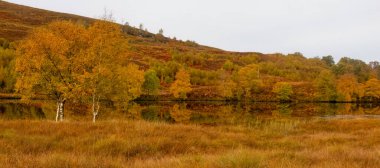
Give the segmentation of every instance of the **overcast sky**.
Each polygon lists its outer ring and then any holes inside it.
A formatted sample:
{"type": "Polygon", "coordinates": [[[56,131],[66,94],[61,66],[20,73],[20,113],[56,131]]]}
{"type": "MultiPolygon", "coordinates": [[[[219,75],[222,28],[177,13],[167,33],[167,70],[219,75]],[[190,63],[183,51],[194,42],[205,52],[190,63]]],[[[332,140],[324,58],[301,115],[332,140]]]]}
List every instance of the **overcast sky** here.
{"type": "Polygon", "coordinates": [[[232,51],[252,51],[266,53],[273,53],[277,52],[286,53],[300,52],[309,57],[332,55],[337,60],[344,56],[363,60],[367,62],[374,60],[380,61],[380,0],[375,0],[7,0],[11,2],[56,11],[81,15],[91,17],[100,17],[104,12],[104,8],[112,11],[118,22],[127,21],[133,26],[138,26],[141,22],[150,32],[157,32],[162,27],[166,36],[175,37],[185,40],[193,40],[201,44],[232,51]]]}

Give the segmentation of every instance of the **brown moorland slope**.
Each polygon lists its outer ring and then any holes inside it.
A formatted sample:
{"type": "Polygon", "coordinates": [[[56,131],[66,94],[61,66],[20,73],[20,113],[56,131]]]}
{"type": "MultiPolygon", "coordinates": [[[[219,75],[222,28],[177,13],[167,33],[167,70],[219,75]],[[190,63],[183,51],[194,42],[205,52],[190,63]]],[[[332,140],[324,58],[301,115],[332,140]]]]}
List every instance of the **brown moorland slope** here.
{"type": "Polygon", "coordinates": [[[23,39],[28,33],[32,28],[43,25],[55,20],[65,20],[80,21],[91,22],[93,19],[85,17],[69,14],[55,12],[19,5],[3,1],[0,1],[0,37],[13,41],[23,39]]]}
{"type": "MultiPolygon", "coordinates": [[[[87,25],[96,19],[76,15],[56,12],[15,4],[3,1],[0,1],[0,37],[12,41],[16,41],[25,38],[32,29],[39,26],[45,25],[53,21],[62,20],[70,20],[74,22],[79,22],[87,25]]],[[[124,33],[131,43],[131,55],[138,60],[145,56],[152,57],[166,61],[171,59],[171,51],[175,48],[182,52],[186,52],[191,51],[196,52],[219,53],[230,53],[219,49],[199,45],[191,41],[184,41],[167,38],[161,35],[154,34],[146,31],[138,29],[128,25],[122,25],[124,33]]],[[[140,64],[146,64],[140,62],[140,64]]]]}
{"type": "MultiPolygon", "coordinates": [[[[270,54],[253,53],[231,52],[206,46],[200,45],[192,41],[185,41],[168,38],[158,34],[155,34],[126,25],[121,25],[127,39],[130,45],[129,53],[125,56],[127,61],[131,61],[143,68],[147,69],[158,63],[164,66],[168,66],[178,64],[183,64],[191,69],[193,90],[189,97],[194,99],[203,98],[211,98],[217,95],[215,86],[218,82],[217,70],[221,69],[226,61],[228,60],[241,67],[245,66],[251,63],[278,62],[283,65],[283,62],[289,62],[288,59],[281,54],[270,54]],[[173,55],[177,55],[181,58],[175,60],[173,55]],[[170,62],[175,62],[175,64],[170,64],[170,62]]],[[[96,19],[69,14],[55,12],[11,3],[0,0],[0,38],[4,38],[10,41],[17,41],[26,37],[33,28],[44,25],[55,20],[68,20],[88,24],[96,19]]],[[[319,63],[303,57],[292,57],[300,64],[304,64],[309,69],[321,69],[319,63]]],[[[272,75],[263,73],[261,76],[271,83],[281,80],[287,80],[272,75]]],[[[302,93],[307,93],[302,90],[310,88],[302,83],[295,82],[296,89],[301,90],[302,93]]],[[[169,82],[161,82],[162,87],[161,94],[166,95],[169,82]]],[[[270,83],[263,93],[267,94],[271,94],[270,83]]],[[[304,69],[298,68],[300,72],[304,69]]],[[[306,97],[303,94],[299,97],[306,97]]]]}
{"type": "MultiPolygon", "coordinates": [[[[304,100],[311,101],[315,100],[332,101],[345,98],[336,88],[336,81],[345,75],[354,75],[354,78],[358,80],[358,88],[364,88],[370,78],[376,77],[380,80],[380,66],[377,64],[367,64],[361,60],[357,60],[346,57],[341,59],[336,65],[331,55],[320,58],[306,58],[301,53],[285,54],[278,53],[270,54],[265,54],[254,52],[232,52],[206,46],[200,45],[193,41],[184,41],[166,37],[160,34],[156,34],[127,25],[120,25],[125,36],[129,43],[129,48],[125,58],[126,63],[132,62],[138,65],[144,70],[151,69],[155,70],[160,80],[160,91],[159,95],[163,97],[170,97],[169,88],[173,81],[176,73],[180,67],[185,67],[190,74],[190,79],[193,90],[189,94],[189,99],[195,100],[204,99],[208,100],[213,99],[220,100],[221,96],[219,95],[220,90],[219,86],[223,85],[226,79],[231,79],[236,83],[241,82],[238,76],[245,76],[237,74],[241,69],[252,64],[258,65],[259,73],[259,77],[262,84],[260,89],[252,90],[250,95],[253,100],[264,101],[271,101],[276,100],[276,96],[272,91],[276,83],[287,82],[293,87],[294,95],[290,98],[293,100],[304,100]],[[326,74],[332,74],[327,78],[325,78],[326,74]]],[[[10,41],[17,41],[26,37],[29,31],[36,27],[41,26],[56,20],[69,20],[83,24],[89,24],[96,19],[69,14],[61,13],[24,6],[2,1],[0,1],[0,39],[4,38],[10,41]]],[[[234,98],[239,97],[234,93],[234,98]]],[[[366,90],[360,89],[361,93],[366,90]]]]}

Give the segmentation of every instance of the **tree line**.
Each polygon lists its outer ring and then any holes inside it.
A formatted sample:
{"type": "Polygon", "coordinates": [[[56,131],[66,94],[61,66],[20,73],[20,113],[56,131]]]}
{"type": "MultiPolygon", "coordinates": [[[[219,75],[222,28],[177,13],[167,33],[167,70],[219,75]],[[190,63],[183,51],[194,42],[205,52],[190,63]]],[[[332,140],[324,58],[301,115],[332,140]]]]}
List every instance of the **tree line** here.
{"type": "Polygon", "coordinates": [[[331,55],[320,58],[306,58],[300,53],[296,53],[287,55],[275,54],[262,55],[253,53],[248,55],[220,54],[215,54],[204,52],[186,52],[173,49],[171,53],[171,59],[167,61],[154,59],[147,61],[148,67],[142,67],[133,63],[129,57],[129,41],[123,30],[123,26],[107,21],[97,21],[90,25],[85,25],[68,21],[57,21],[33,30],[26,39],[16,43],[11,43],[4,39],[0,39],[0,88],[2,93],[18,93],[22,95],[22,99],[27,100],[37,97],[43,97],[53,99],[57,102],[57,111],[56,120],[61,121],[64,117],[65,102],[78,102],[90,104],[94,120],[101,109],[100,102],[104,100],[111,101],[121,107],[131,101],[144,95],[152,96],[158,99],[167,94],[177,100],[186,100],[191,93],[199,87],[203,87],[215,93],[214,99],[222,100],[255,101],[268,95],[273,96],[266,100],[283,102],[301,100],[298,95],[306,94],[310,95],[312,101],[347,102],[367,102],[380,101],[380,64],[375,61],[368,64],[362,61],[344,57],[336,64],[331,55]],[[217,66],[213,69],[207,69],[207,66],[217,66]]]}

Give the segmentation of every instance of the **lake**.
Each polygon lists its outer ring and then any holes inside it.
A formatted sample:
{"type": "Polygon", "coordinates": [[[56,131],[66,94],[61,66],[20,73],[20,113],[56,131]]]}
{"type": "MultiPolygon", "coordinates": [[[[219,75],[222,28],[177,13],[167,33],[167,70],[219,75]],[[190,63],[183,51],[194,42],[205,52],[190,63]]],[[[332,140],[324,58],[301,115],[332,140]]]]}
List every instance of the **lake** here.
{"type": "MultiPolygon", "coordinates": [[[[151,101],[149,102],[138,102],[132,103],[122,108],[118,108],[110,103],[103,103],[97,118],[98,121],[111,120],[125,120],[129,119],[165,122],[170,123],[197,124],[206,125],[222,125],[255,124],[272,119],[297,120],[308,120],[318,118],[326,119],[367,118],[380,118],[380,106],[377,104],[352,104],[348,103],[344,104],[320,103],[258,103],[203,101],[195,102],[196,101],[182,102],[157,102],[151,101]]],[[[24,103],[18,100],[0,100],[0,120],[17,120],[21,119],[34,120],[55,120],[56,104],[52,101],[33,101],[28,103],[24,103]]],[[[80,121],[85,120],[92,121],[91,106],[83,104],[79,105],[65,104],[65,120],[76,121],[80,121]]]]}

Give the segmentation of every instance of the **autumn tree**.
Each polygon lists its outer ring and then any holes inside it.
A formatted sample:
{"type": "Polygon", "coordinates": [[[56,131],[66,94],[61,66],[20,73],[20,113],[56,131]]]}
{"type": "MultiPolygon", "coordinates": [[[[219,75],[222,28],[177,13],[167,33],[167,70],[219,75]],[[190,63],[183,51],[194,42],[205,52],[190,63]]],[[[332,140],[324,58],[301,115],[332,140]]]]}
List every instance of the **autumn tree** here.
{"type": "Polygon", "coordinates": [[[377,61],[371,61],[369,64],[370,68],[371,67],[374,72],[374,73],[379,80],[380,80],[380,63],[377,61]]]}
{"type": "Polygon", "coordinates": [[[334,58],[330,55],[322,57],[322,59],[321,60],[329,67],[333,67],[331,66],[335,65],[335,63],[334,58]]]}
{"type": "Polygon", "coordinates": [[[262,80],[260,79],[260,75],[259,66],[258,66],[255,64],[251,64],[242,68],[237,72],[236,77],[235,77],[237,81],[238,87],[246,99],[252,98],[251,97],[253,92],[257,92],[262,86],[262,80]]]}
{"type": "MultiPolygon", "coordinates": [[[[122,67],[121,62],[124,57],[125,49],[127,45],[122,36],[122,32],[120,26],[111,22],[103,20],[104,21],[97,21],[87,29],[88,46],[83,50],[84,56],[81,61],[86,70],[80,77],[84,82],[83,86],[86,92],[86,96],[91,98],[92,105],[93,121],[94,121],[99,112],[101,99],[108,99],[110,94],[115,87],[113,85],[118,84],[115,82],[124,82],[120,80],[115,81],[113,78],[122,67]]],[[[125,81],[130,77],[124,76],[125,81]]],[[[108,17],[112,19],[112,16],[108,17]]],[[[138,85],[134,87],[140,87],[138,85]]]]}
{"type": "Polygon", "coordinates": [[[157,76],[157,75],[156,71],[152,70],[147,70],[149,71],[145,72],[144,79],[145,79],[143,84],[143,88],[145,92],[149,95],[156,95],[158,94],[158,90],[160,86],[160,80],[157,76]]]}
{"type": "Polygon", "coordinates": [[[336,66],[334,66],[333,70],[337,76],[340,76],[346,74],[354,74],[358,80],[359,83],[362,83],[366,81],[370,78],[371,70],[370,66],[369,66],[364,62],[360,60],[348,58],[349,57],[344,57],[340,59],[336,66]]]}
{"type": "Polygon", "coordinates": [[[0,40],[0,91],[3,92],[11,92],[13,91],[16,79],[16,74],[14,73],[15,57],[15,51],[12,49],[7,48],[9,44],[5,39],[2,43],[1,38],[0,40]]]}
{"type": "Polygon", "coordinates": [[[336,89],[336,83],[334,74],[330,71],[328,70],[323,70],[315,80],[314,83],[317,89],[317,97],[319,101],[335,101],[337,96],[336,89]]]}
{"type": "Polygon", "coordinates": [[[164,63],[158,62],[154,62],[152,66],[152,69],[156,71],[157,75],[160,79],[160,81],[161,83],[166,82],[164,83],[169,83],[173,82],[174,79],[176,74],[181,67],[181,65],[173,61],[169,61],[164,63]]]}
{"type": "Polygon", "coordinates": [[[222,68],[227,71],[232,71],[234,67],[233,61],[232,63],[230,60],[227,60],[223,65],[223,67],[222,68]]]}
{"type": "Polygon", "coordinates": [[[218,85],[218,89],[219,95],[228,100],[231,99],[233,99],[235,97],[235,93],[237,85],[234,81],[230,79],[227,79],[223,81],[218,85]]]}
{"type": "Polygon", "coordinates": [[[46,95],[56,100],[57,104],[57,111],[56,120],[63,121],[64,105],[67,100],[75,98],[79,95],[81,95],[85,92],[81,86],[81,82],[78,77],[81,73],[85,72],[84,66],[80,63],[83,58],[83,49],[82,47],[87,45],[86,32],[85,27],[66,21],[54,22],[46,26],[34,30],[20,45],[17,52],[18,56],[16,62],[16,70],[20,75],[17,81],[16,86],[17,91],[23,95],[23,99],[28,99],[36,95],[46,95]]]}
{"type": "Polygon", "coordinates": [[[360,95],[359,94],[359,84],[355,75],[350,74],[346,74],[338,78],[337,82],[336,90],[337,88],[338,100],[341,101],[349,101],[347,102],[358,100],[360,95]]]}
{"type": "Polygon", "coordinates": [[[380,97],[380,80],[376,79],[377,78],[373,78],[369,80],[365,83],[364,88],[364,96],[370,100],[368,101],[373,101],[374,99],[378,99],[379,101],[380,97]]]}
{"type": "MultiPolygon", "coordinates": [[[[132,77],[125,75],[129,67],[123,67],[120,60],[122,59],[125,46],[125,42],[122,36],[119,25],[104,21],[99,21],[88,27],[67,21],[57,21],[46,26],[35,29],[20,45],[17,52],[18,56],[16,62],[16,70],[20,75],[16,84],[17,90],[27,99],[36,95],[43,95],[51,97],[57,101],[57,111],[56,120],[63,121],[64,107],[65,101],[85,100],[83,101],[91,100],[93,106],[92,111],[95,118],[99,110],[99,100],[108,98],[111,93],[121,93],[112,95],[123,97],[122,93],[126,90],[142,87],[137,84],[132,86],[126,85],[136,74],[128,74],[132,77]]],[[[136,73],[140,75],[143,81],[143,75],[140,73],[136,73]]]]}
{"type": "Polygon", "coordinates": [[[138,66],[134,64],[129,64],[125,67],[126,66],[121,66],[117,68],[113,78],[112,81],[112,88],[113,88],[109,94],[110,99],[116,102],[123,103],[127,103],[135,99],[141,95],[142,93],[142,86],[144,82],[144,71],[140,70],[138,66]]]}
{"type": "Polygon", "coordinates": [[[235,81],[233,81],[231,76],[230,73],[229,73],[223,69],[221,69],[218,71],[219,75],[219,81],[217,85],[217,87],[218,95],[227,100],[229,100],[234,99],[236,95],[237,85],[235,81]]]}
{"type": "Polygon", "coordinates": [[[191,91],[192,90],[191,88],[190,77],[189,73],[186,72],[186,70],[182,68],[177,73],[175,77],[176,80],[174,82],[170,87],[170,91],[176,99],[177,98],[182,99],[186,99],[187,97],[187,93],[191,91]]]}
{"type": "Polygon", "coordinates": [[[274,92],[276,95],[278,100],[281,101],[290,101],[291,97],[292,93],[293,95],[293,90],[292,85],[286,82],[277,82],[274,86],[272,92],[274,92]]]}

